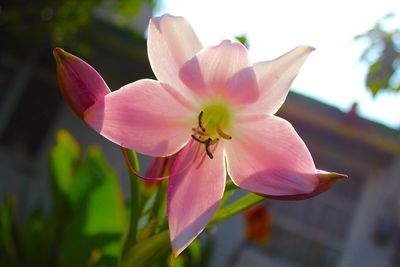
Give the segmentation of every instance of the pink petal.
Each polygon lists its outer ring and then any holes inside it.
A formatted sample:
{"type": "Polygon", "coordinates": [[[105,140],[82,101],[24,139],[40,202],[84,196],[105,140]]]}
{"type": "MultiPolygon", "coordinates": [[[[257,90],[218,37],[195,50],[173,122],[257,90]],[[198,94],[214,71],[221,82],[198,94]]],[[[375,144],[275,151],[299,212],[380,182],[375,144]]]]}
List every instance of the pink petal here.
{"type": "Polygon", "coordinates": [[[57,76],[61,92],[65,100],[79,117],[83,118],[83,113],[98,100],[102,98],[110,92],[110,90],[98,72],[91,66],[81,59],[67,52],[60,48],[54,48],[53,53],[57,66],[57,76]]]}
{"type": "Polygon", "coordinates": [[[201,96],[206,97],[214,95],[220,95],[231,100],[232,102],[241,104],[254,102],[258,97],[258,89],[255,74],[248,59],[246,47],[239,43],[235,43],[225,40],[220,45],[207,48],[201,51],[194,57],[184,64],[179,74],[182,81],[191,89],[201,96]]]}
{"type": "Polygon", "coordinates": [[[205,154],[205,146],[193,141],[192,141],[180,152],[172,167],[169,181],[168,194],[168,216],[170,235],[174,256],[178,255],[193,241],[196,236],[200,234],[215,212],[218,207],[224,191],[226,173],[225,171],[222,142],[218,144],[216,149],[213,154],[215,158],[211,159],[205,154]]]}
{"type": "Polygon", "coordinates": [[[317,187],[310,193],[297,194],[293,195],[282,195],[274,196],[264,195],[264,196],[272,199],[283,200],[302,200],[311,198],[320,194],[326,191],[332,187],[336,182],[347,179],[347,175],[335,173],[320,172],[322,171],[317,170],[317,174],[319,179],[317,187]]]}
{"type": "Polygon", "coordinates": [[[178,75],[181,67],[185,62],[194,56],[197,52],[201,50],[202,45],[196,34],[189,23],[182,17],[177,17],[166,14],[160,17],[153,18],[150,20],[148,37],[148,54],[150,63],[154,73],[160,82],[168,84],[172,87],[180,90],[185,97],[193,101],[191,93],[180,80],[178,75]]]}
{"type": "Polygon", "coordinates": [[[236,184],[244,189],[265,195],[288,195],[308,193],[312,192],[318,184],[318,178],[312,158],[307,148],[292,126],[285,120],[275,116],[266,116],[259,116],[257,120],[251,120],[239,123],[237,136],[235,135],[231,141],[226,142],[226,146],[228,173],[236,184]]]}
{"type": "Polygon", "coordinates": [[[113,142],[138,152],[152,156],[165,156],[170,155],[178,151],[187,141],[190,137],[191,133],[191,128],[185,121],[191,113],[176,100],[159,82],[151,80],[139,80],[139,81],[129,84],[116,91],[109,94],[101,101],[97,102],[85,112],[84,117],[85,121],[95,130],[113,142]]]}
{"type": "Polygon", "coordinates": [[[256,63],[253,67],[255,71],[260,92],[260,98],[255,104],[250,106],[245,112],[248,113],[261,113],[274,114],[281,106],[285,100],[289,91],[291,85],[298,73],[301,67],[312,51],[316,50],[312,47],[306,46],[300,46],[274,60],[256,63]]]}

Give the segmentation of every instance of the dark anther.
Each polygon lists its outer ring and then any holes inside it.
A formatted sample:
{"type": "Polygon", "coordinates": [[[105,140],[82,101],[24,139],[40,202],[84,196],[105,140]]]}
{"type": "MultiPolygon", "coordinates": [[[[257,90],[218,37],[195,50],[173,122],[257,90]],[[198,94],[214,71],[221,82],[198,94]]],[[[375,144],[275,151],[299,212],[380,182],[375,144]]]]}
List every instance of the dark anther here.
{"type": "Polygon", "coordinates": [[[213,155],[210,149],[210,146],[215,144],[218,140],[219,139],[214,139],[214,140],[210,138],[206,139],[207,140],[202,140],[198,137],[192,134],[191,137],[196,141],[200,143],[205,145],[206,154],[212,159],[213,159],[213,155]]]}
{"type": "Polygon", "coordinates": [[[198,137],[192,134],[191,136],[192,138],[200,143],[206,144],[206,143],[208,139],[206,140],[202,140],[198,137]]]}
{"type": "Polygon", "coordinates": [[[213,155],[210,149],[210,144],[212,141],[211,137],[210,139],[209,137],[205,142],[205,147],[207,155],[211,158],[209,159],[213,159],[213,155]]]}
{"type": "Polygon", "coordinates": [[[198,124],[201,130],[204,132],[206,131],[205,127],[203,126],[202,119],[203,115],[203,111],[201,111],[198,117],[198,124]]]}

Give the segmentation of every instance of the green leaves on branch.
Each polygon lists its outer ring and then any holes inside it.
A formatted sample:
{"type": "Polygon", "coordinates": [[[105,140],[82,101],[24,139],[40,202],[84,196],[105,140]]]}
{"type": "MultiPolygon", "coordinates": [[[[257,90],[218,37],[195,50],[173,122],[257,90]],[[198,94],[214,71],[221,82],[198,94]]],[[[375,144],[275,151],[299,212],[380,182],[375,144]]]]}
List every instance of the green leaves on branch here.
{"type": "MultiPolygon", "coordinates": [[[[366,39],[369,43],[368,47],[366,48],[361,56],[361,60],[365,61],[369,66],[369,67],[366,79],[366,84],[368,88],[373,96],[382,91],[400,92],[400,79],[398,79],[400,66],[400,29],[388,30],[382,27],[382,19],[381,20],[376,23],[374,27],[365,33],[355,37],[355,39],[366,39]]],[[[392,16],[392,13],[382,18],[386,19],[392,16]]]]}

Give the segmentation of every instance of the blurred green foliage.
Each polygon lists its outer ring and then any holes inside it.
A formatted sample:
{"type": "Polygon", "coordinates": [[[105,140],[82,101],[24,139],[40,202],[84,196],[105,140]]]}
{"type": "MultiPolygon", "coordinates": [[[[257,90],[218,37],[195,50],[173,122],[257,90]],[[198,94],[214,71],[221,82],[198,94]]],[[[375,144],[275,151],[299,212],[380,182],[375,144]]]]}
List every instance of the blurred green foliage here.
{"type": "Polygon", "coordinates": [[[68,47],[85,54],[90,50],[89,42],[82,40],[81,35],[92,28],[95,22],[97,17],[95,13],[100,13],[105,10],[107,14],[115,25],[133,31],[130,25],[131,19],[138,14],[142,5],[147,4],[151,7],[155,6],[156,0],[87,0],[83,1],[79,0],[11,0],[11,1],[0,1],[0,28],[3,33],[18,38],[23,45],[30,47],[50,43],[51,46],[59,46],[68,47]]]}
{"type": "Polygon", "coordinates": [[[37,266],[117,266],[119,255],[122,234],[127,226],[127,215],[118,178],[108,164],[99,148],[94,145],[82,154],[79,146],[65,130],[61,130],[57,136],[57,142],[49,157],[53,201],[50,214],[44,215],[40,206],[34,209],[25,223],[19,221],[16,215],[16,205],[15,200],[11,195],[7,195],[0,209],[0,265],[9,267],[18,266],[30,267],[37,266]]]}
{"type": "Polygon", "coordinates": [[[369,43],[367,48],[366,48],[360,58],[367,63],[369,67],[366,79],[366,85],[373,96],[383,91],[396,92],[400,92],[400,33],[399,29],[392,29],[394,30],[385,29],[384,25],[386,20],[393,16],[393,14],[389,14],[377,22],[374,27],[365,33],[362,34],[355,37],[356,40],[362,39],[366,39],[369,43]]]}

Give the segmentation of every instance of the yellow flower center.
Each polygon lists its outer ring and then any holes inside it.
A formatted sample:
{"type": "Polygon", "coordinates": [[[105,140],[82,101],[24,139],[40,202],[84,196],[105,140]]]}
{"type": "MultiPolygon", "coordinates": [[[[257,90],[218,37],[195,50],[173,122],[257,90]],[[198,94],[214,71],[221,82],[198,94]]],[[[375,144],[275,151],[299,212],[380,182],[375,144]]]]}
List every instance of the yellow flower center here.
{"type": "Polygon", "coordinates": [[[232,117],[231,111],[230,111],[226,105],[219,103],[215,103],[217,104],[213,104],[205,106],[203,110],[203,115],[202,119],[203,125],[206,129],[208,132],[210,136],[214,136],[218,133],[218,129],[229,129],[232,117]]]}
{"type": "Polygon", "coordinates": [[[212,159],[213,157],[212,146],[216,145],[220,139],[220,138],[228,140],[233,138],[226,132],[230,127],[232,119],[232,112],[226,104],[217,102],[219,103],[212,103],[205,105],[201,111],[198,116],[198,123],[197,127],[191,129],[193,130],[192,138],[198,142],[205,145],[206,154],[212,159]]]}

